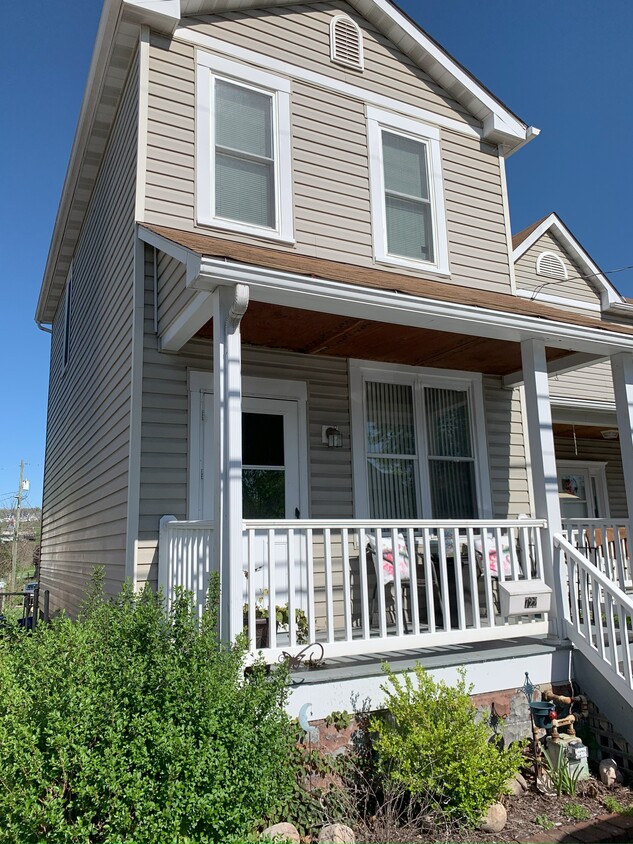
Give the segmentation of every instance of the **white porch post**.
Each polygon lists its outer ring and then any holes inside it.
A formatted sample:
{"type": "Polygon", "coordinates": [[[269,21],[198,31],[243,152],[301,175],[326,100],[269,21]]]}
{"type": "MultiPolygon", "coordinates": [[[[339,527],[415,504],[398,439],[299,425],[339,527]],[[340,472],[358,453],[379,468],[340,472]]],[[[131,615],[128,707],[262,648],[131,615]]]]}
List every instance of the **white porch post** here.
{"type": "Polygon", "coordinates": [[[214,517],[216,558],[219,562],[221,596],[220,601],[220,633],[223,640],[232,642],[243,627],[242,609],[243,570],[242,565],[242,500],[241,347],[240,322],[248,304],[248,286],[240,284],[233,287],[218,287],[213,294],[213,343],[214,399],[215,512],[214,517]]]}
{"type": "Polygon", "coordinates": [[[524,340],[521,345],[526,404],[526,414],[532,471],[535,517],[547,519],[547,528],[543,536],[543,564],[545,580],[552,589],[554,597],[553,607],[550,613],[551,632],[561,635],[563,631],[558,621],[563,615],[563,591],[559,552],[554,549],[552,536],[562,531],[560,506],[551,412],[547,366],[544,342],[536,340],[524,340]]]}
{"type": "Polygon", "coordinates": [[[630,520],[633,516],[633,355],[629,353],[619,353],[611,357],[611,366],[616,406],[616,413],[619,432],[619,438],[624,477],[628,514],[630,520]]]}

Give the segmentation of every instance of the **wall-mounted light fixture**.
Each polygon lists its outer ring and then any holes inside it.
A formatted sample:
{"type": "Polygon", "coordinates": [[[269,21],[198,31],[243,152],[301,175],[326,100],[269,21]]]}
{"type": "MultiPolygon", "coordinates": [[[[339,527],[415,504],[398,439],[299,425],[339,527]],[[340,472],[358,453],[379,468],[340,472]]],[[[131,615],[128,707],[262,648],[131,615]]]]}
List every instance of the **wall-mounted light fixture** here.
{"type": "Polygon", "coordinates": [[[610,440],[614,440],[619,438],[619,429],[608,429],[603,431],[602,429],[601,434],[604,439],[610,440]]]}
{"type": "Polygon", "coordinates": [[[322,442],[330,448],[342,448],[342,434],[336,425],[332,425],[330,426],[322,426],[322,442]]]}

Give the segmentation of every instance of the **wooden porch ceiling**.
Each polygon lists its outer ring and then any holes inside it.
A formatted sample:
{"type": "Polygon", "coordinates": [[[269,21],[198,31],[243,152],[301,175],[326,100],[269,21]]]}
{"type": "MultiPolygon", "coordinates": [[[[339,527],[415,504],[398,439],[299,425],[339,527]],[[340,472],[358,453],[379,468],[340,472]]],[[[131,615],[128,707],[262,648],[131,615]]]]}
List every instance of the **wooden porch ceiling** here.
{"type": "MultiPolygon", "coordinates": [[[[576,439],[591,439],[602,440],[606,439],[602,435],[602,430],[616,430],[615,426],[601,425],[575,425],[560,423],[553,423],[554,436],[567,439],[573,439],[575,434],[576,439]]],[[[615,442],[618,442],[617,437],[615,442]]]]}
{"type": "MultiPolygon", "coordinates": [[[[493,375],[506,375],[522,369],[520,344],[453,333],[411,327],[395,326],[389,323],[364,320],[255,302],[251,302],[241,324],[243,342],[250,345],[267,347],[314,355],[357,358],[385,362],[478,372],[493,375]]],[[[551,362],[571,354],[566,350],[547,348],[547,357],[551,362]]],[[[212,338],[212,320],[197,333],[199,337],[212,338]]]]}

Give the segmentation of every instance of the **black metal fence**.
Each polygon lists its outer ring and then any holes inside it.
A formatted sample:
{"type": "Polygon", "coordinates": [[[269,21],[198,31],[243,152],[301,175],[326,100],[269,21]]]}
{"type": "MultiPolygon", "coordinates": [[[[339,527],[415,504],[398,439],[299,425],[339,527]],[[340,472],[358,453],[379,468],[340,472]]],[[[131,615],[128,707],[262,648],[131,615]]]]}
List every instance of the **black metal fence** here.
{"type": "Polygon", "coordinates": [[[8,592],[0,592],[0,624],[5,625],[16,621],[18,625],[31,630],[35,628],[39,622],[49,622],[49,590],[41,590],[36,584],[32,588],[27,587],[24,591],[8,592]]]}

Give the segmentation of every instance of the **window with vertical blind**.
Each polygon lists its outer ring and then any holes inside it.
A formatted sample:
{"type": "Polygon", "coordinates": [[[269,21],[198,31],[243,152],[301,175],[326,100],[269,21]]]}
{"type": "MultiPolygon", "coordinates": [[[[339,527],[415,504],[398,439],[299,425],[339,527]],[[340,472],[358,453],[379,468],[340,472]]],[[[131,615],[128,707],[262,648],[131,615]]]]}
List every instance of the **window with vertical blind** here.
{"type": "Polygon", "coordinates": [[[268,238],[293,241],[290,139],[290,81],[230,60],[198,52],[197,99],[197,222],[202,224],[268,238]]]}
{"type": "Polygon", "coordinates": [[[448,250],[441,166],[439,129],[404,117],[367,107],[369,137],[374,256],[377,261],[408,266],[420,266],[431,272],[449,273],[448,250]]]}
{"type": "Polygon", "coordinates": [[[354,448],[356,495],[359,516],[380,519],[474,519],[489,511],[489,485],[482,475],[487,464],[476,422],[476,411],[482,417],[482,394],[477,379],[446,378],[414,372],[412,368],[393,369],[363,366],[361,362],[352,362],[350,370],[352,391],[358,395],[354,413],[354,448]]]}

